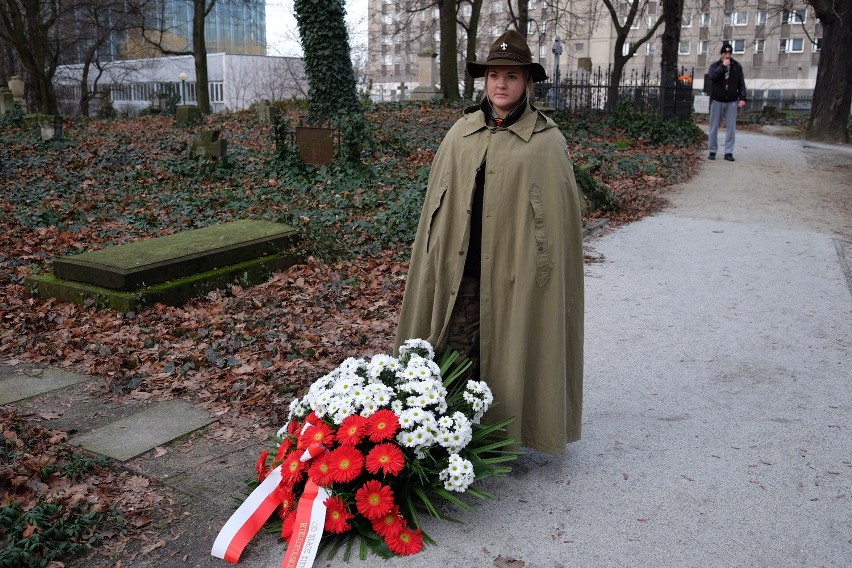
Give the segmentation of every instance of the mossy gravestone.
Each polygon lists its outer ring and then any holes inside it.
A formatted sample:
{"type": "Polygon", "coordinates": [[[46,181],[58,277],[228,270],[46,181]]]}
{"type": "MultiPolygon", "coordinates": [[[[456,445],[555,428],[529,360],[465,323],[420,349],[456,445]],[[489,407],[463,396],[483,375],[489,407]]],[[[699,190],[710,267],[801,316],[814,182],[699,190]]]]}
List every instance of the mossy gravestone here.
{"type": "Polygon", "coordinates": [[[288,251],[298,238],[297,231],[288,225],[268,221],[242,220],[106,248],[54,259],[54,274],[34,275],[26,281],[29,292],[42,298],[53,297],[77,303],[92,301],[99,305],[127,312],[155,302],[179,305],[192,298],[237,282],[242,285],[256,284],[265,281],[271,272],[291,266],[297,260],[288,251]]]}
{"type": "Polygon", "coordinates": [[[226,157],[227,147],[225,138],[221,137],[219,130],[201,129],[199,139],[194,141],[190,145],[190,155],[193,157],[212,157],[222,159],[226,157]]]}
{"type": "Polygon", "coordinates": [[[202,115],[198,106],[191,105],[177,106],[175,118],[175,124],[179,126],[187,126],[198,123],[202,120],[202,115]]]}

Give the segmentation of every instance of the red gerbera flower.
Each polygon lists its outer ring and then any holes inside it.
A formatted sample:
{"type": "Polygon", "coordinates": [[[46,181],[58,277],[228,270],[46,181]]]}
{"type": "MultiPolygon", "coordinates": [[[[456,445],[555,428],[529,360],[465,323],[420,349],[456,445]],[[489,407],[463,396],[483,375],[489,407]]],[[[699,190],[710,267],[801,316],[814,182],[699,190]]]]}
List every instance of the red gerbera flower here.
{"type": "Polygon", "coordinates": [[[391,551],[398,555],[412,555],[422,550],[423,546],[423,535],[420,529],[413,530],[406,526],[396,535],[392,535],[385,537],[385,541],[391,551]]]}
{"type": "Polygon", "coordinates": [[[258,482],[262,482],[268,475],[269,472],[266,467],[266,461],[270,453],[269,450],[263,450],[260,454],[256,464],[256,468],[257,478],[258,482]]]}
{"type": "Polygon", "coordinates": [[[296,420],[292,420],[287,426],[287,433],[291,435],[296,434],[297,434],[301,427],[300,423],[296,420]]]}
{"type": "Polygon", "coordinates": [[[377,534],[385,538],[392,536],[398,535],[401,530],[407,526],[405,520],[401,517],[398,506],[394,505],[390,511],[376,519],[372,520],[372,527],[377,534]]]}
{"type": "Polygon", "coordinates": [[[334,436],[334,432],[332,428],[324,422],[318,422],[308,427],[304,433],[299,436],[298,445],[299,449],[304,449],[315,443],[319,443],[328,446],[332,443],[334,436]]]}
{"type": "Polygon", "coordinates": [[[295,509],[295,495],[291,488],[283,487],[280,483],[276,490],[279,494],[281,498],[281,502],[278,508],[278,512],[279,518],[284,519],[288,513],[295,509]]]}
{"type": "Polygon", "coordinates": [[[328,454],[328,459],[331,470],[332,480],[337,483],[345,483],[353,480],[363,471],[364,457],[362,453],[353,447],[345,446],[340,446],[328,454]]]}
{"type": "Polygon", "coordinates": [[[300,459],[303,452],[299,450],[293,450],[286,455],[282,464],[282,482],[286,485],[292,486],[302,479],[304,471],[308,468],[308,464],[300,459]]]}
{"type": "Polygon", "coordinates": [[[369,520],[377,519],[390,511],[393,506],[393,493],[390,487],[383,485],[378,480],[370,480],[361,488],[356,492],[356,506],[358,511],[369,520]]]}
{"type": "Polygon", "coordinates": [[[333,480],[331,467],[329,461],[329,453],[325,452],[312,460],[308,473],[309,477],[319,486],[326,487],[332,484],[333,480]]]}
{"type": "Polygon", "coordinates": [[[296,516],[296,511],[291,511],[284,519],[282,523],[281,536],[285,541],[289,540],[289,539],[292,534],[295,522],[296,516]]]}
{"type": "Polygon", "coordinates": [[[365,428],[366,418],[359,415],[349,415],[341,424],[336,435],[336,440],[342,445],[349,445],[353,446],[359,443],[366,433],[365,428]]]}
{"type": "Polygon", "coordinates": [[[292,447],[292,441],[290,437],[286,435],[282,440],[277,449],[276,455],[272,463],[279,463],[283,460],[285,455],[289,452],[292,447]]]}
{"type": "Polygon", "coordinates": [[[348,521],[354,516],[348,510],[344,501],[339,497],[328,497],[324,503],[327,508],[324,529],[333,533],[344,533],[352,528],[348,521]]]}
{"type": "Polygon", "coordinates": [[[304,419],[303,425],[306,423],[315,424],[321,421],[321,420],[316,414],[314,411],[311,411],[308,416],[304,419]]]}
{"type": "Polygon", "coordinates": [[[399,429],[399,423],[397,415],[391,410],[387,409],[381,409],[370,416],[367,420],[366,426],[369,439],[374,442],[378,442],[391,439],[399,429]]]}
{"type": "Polygon", "coordinates": [[[375,446],[368,454],[366,458],[366,470],[375,475],[381,469],[385,474],[392,475],[398,475],[403,469],[405,465],[405,458],[402,452],[398,446],[392,443],[384,443],[375,446]]]}

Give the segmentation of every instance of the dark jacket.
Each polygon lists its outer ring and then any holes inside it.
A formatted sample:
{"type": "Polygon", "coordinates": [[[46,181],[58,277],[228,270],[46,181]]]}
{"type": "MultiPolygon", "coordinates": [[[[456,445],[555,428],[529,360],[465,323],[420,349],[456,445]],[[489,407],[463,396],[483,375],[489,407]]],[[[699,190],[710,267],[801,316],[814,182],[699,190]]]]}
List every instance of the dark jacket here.
{"type": "Polygon", "coordinates": [[[726,79],[725,72],[725,68],[721,59],[714,62],[710,67],[708,73],[708,77],[711,83],[710,90],[710,99],[723,102],[734,102],[740,100],[747,100],[743,69],[737,61],[732,58],[731,62],[729,75],[726,79]]]}

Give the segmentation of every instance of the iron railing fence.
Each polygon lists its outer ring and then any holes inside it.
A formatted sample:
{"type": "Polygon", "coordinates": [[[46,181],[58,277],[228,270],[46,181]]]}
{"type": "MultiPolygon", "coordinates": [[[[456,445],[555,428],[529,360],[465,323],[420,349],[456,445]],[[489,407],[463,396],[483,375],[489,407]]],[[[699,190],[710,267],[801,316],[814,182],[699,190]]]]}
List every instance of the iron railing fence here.
{"type": "MultiPolygon", "coordinates": [[[[636,108],[644,113],[657,116],[673,114],[681,118],[687,118],[693,111],[693,71],[682,67],[678,80],[671,86],[661,86],[659,72],[655,73],[646,68],[642,70],[633,70],[624,74],[618,88],[618,102],[629,100],[633,102],[636,108]],[[662,94],[671,95],[665,99],[669,106],[663,109],[662,94]]],[[[545,101],[554,108],[579,115],[586,115],[606,111],[610,85],[611,67],[605,69],[599,67],[593,71],[576,70],[559,77],[559,82],[544,82],[536,84],[536,99],[545,101]]]]}

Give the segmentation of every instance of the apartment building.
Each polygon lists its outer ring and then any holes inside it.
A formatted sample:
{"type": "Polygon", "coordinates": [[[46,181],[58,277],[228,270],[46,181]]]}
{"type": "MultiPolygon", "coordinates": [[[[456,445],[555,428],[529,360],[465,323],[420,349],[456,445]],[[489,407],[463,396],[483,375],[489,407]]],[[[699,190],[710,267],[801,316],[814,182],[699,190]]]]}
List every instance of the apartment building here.
{"type": "MultiPolygon", "coordinates": [[[[683,15],[678,65],[695,76],[695,88],[702,88],[705,70],[718,56],[723,40],[733,44],[735,58],[743,65],[748,87],[752,92],[770,97],[809,96],[814,87],[823,31],[812,9],[799,0],[785,2],[764,0],[686,0],[683,15]]],[[[377,100],[397,100],[418,86],[419,65],[429,63],[428,55],[438,53],[440,44],[439,13],[429,0],[368,0],[368,71],[373,84],[373,98],[377,100]]],[[[612,64],[616,33],[608,11],[600,0],[529,0],[530,18],[527,37],[534,56],[553,78],[556,61],[554,49],[558,37],[561,50],[558,63],[562,77],[577,71],[605,70],[612,64]]],[[[477,36],[478,54],[482,56],[491,44],[511,23],[506,0],[484,0],[477,36]]],[[[655,75],[660,65],[662,25],[649,41],[641,45],[625,68],[625,74],[640,73],[647,69],[655,75]]],[[[632,24],[627,41],[632,44],[647,34],[662,13],[661,3],[651,1],[632,24]]],[[[464,25],[458,27],[459,83],[463,83],[467,36],[464,25]]],[[[459,15],[464,22],[470,22],[470,3],[459,0],[459,15]]],[[[629,9],[628,0],[616,0],[617,13],[624,19],[629,9]]]]}

